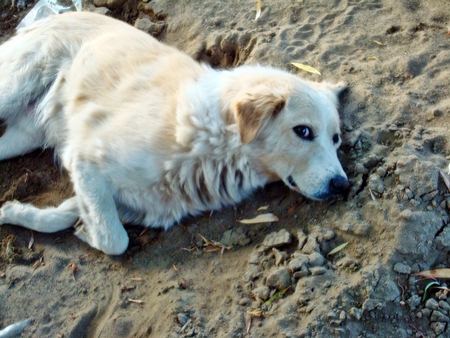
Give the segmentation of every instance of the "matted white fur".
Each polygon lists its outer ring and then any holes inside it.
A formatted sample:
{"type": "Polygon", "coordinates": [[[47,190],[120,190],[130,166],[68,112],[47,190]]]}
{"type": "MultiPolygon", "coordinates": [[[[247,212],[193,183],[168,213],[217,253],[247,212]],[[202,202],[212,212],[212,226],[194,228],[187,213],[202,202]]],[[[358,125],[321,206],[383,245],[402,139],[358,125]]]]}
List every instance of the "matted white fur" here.
{"type": "Polygon", "coordinates": [[[343,192],[348,188],[348,181],[335,152],[341,143],[337,108],[337,94],[346,86],[305,81],[284,71],[262,66],[245,66],[232,70],[216,70],[196,62],[184,53],[160,43],[146,34],[122,22],[101,15],[80,12],[51,17],[19,31],[17,35],[0,46],[0,118],[6,122],[7,128],[0,140],[0,161],[21,155],[40,147],[53,147],[71,176],[76,195],[55,208],[39,209],[29,204],[7,201],[0,210],[0,224],[16,224],[41,232],[53,232],[72,227],[80,216],[84,224],[75,232],[79,238],[107,254],[122,254],[128,246],[128,237],[122,223],[134,223],[167,229],[185,216],[237,203],[270,181],[282,180],[291,188],[312,199],[322,200],[343,192]]]}

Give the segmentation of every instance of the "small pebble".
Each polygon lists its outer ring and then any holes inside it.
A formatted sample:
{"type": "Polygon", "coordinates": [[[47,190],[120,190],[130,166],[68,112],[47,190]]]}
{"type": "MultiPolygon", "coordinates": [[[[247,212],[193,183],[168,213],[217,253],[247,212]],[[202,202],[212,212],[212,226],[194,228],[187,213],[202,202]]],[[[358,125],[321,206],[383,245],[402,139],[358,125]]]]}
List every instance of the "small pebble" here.
{"type": "Polygon", "coordinates": [[[323,267],[313,267],[309,269],[310,272],[313,276],[322,275],[326,273],[326,269],[323,267]]]}
{"type": "Polygon", "coordinates": [[[177,316],[178,321],[182,326],[186,324],[189,319],[184,313],[179,313],[177,316]]]}

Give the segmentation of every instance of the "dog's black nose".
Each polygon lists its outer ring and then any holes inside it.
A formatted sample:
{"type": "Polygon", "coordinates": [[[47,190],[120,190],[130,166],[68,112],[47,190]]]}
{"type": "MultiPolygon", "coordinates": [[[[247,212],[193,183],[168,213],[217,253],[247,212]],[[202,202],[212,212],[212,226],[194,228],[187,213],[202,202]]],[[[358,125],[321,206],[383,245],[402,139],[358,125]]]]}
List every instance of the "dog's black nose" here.
{"type": "Polygon", "coordinates": [[[350,187],[350,183],[349,182],[345,177],[341,176],[335,176],[332,180],[331,178],[329,189],[330,187],[330,192],[336,195],[339,194],[343,194],[348,191],[350,187]]]}

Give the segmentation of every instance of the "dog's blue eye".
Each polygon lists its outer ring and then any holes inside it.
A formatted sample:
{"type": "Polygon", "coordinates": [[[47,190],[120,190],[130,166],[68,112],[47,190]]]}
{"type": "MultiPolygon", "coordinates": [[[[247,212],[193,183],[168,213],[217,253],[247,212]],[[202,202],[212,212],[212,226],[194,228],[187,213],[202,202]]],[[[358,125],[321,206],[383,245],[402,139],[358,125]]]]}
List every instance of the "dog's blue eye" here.
{"type": "Polygon", "coordinates": [[[293,130],[297,135],[299,137],[302,139],[311,141],[314,137],[312,132],[310,128],[306,126],[300,125],[295,127],[294,126],[293,130]]]}
{"type": "Polygon", "coordinates": [[[333,135],[333,143],[336,144],[339,142],[340,138],[338,134],[337,133],[333,135]]]}

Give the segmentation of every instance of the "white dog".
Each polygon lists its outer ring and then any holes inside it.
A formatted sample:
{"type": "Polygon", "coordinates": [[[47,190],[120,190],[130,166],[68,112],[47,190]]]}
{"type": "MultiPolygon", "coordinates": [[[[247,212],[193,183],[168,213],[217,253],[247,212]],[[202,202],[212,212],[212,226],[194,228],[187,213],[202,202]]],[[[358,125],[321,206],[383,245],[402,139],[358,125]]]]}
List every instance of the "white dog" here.
{"type": "Polygon", "coordinates": [[[245,66],[232,70],[216,70],[196,62],[184,53],[160,43],[146,34],[124,23],[105,16],[80,12],[52,16],[24,29],[0,47],[0,118],[6,122],[7,129],[0,139],[0,161],[21,155],[40,147],[53,147],[71,176],[76,195],[54,208],[39,209],[29,204],[7,201],[0,210],[0,224],[16,224],[41,232],[54,232],[71,227],[81,218],[84,224],[76,230],[76,235],[91,246],[111,255],[124,253],[128,245],[128,237],[122,223],[132,223],[167,229],[185,216],[234,204],[249,196],[256,189],[271,181],[282,180],[292,189],[312,199],[323,200],[346,191],[350,185],[335,152],[341,143],[336,97],[346,86],[342,83],[336,85],[309,82],[283,71],[261,66],[245,66]]]}

